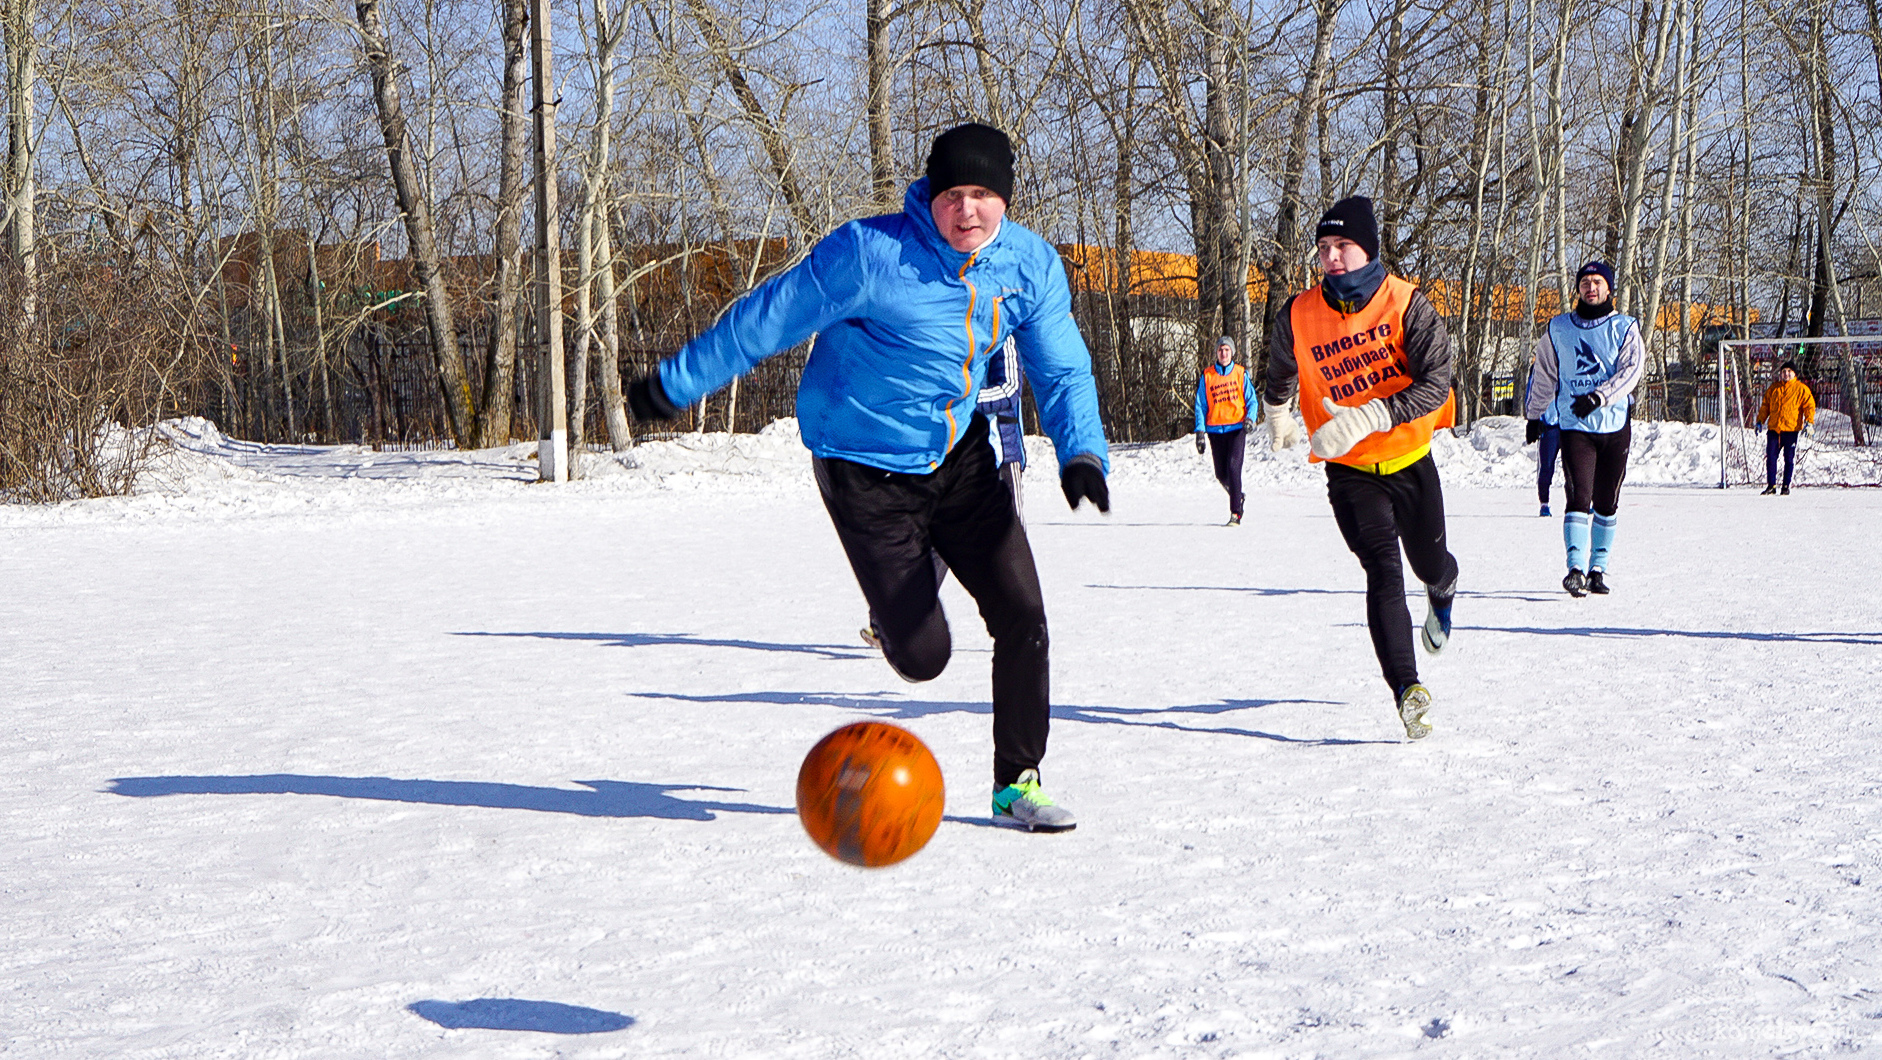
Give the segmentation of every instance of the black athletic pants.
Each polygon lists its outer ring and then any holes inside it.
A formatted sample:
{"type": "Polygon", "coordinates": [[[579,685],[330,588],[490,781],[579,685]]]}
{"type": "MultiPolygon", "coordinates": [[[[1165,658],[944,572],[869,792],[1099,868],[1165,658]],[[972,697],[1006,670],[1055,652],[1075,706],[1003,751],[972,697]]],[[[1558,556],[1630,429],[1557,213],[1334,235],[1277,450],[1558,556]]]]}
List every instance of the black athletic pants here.
{"type": "Polygon", "coordinates": [[[1207,434],[1212,456],[1215,476],[1228,493],[1231,514],[1238,517],[1244,512],[1244,495],[1242,487],[1242,474],[1247,430],[1242,426],[1230,431],[1207,434]]]}
{"type": "Polygon", "coordinates": [[[1799,431],[1783,431],[1768,430],[1766,451],[1767,487],[1777,485],[1777,471],[1778,457],[1781,450],[1783,457],[1783,486],[1788,488],[1792,482],[1795,451],[1799,431]]]}
{"type": "Polygon", "coordinates": [[[1454,591],[1458,565],[1447,547],[1443,499],[1439,475],[1430,454],[1394,473],[1381,475],[1335,463],[1326,464],[1329,502],[1345,541],[1359,559],[1367,575],[1367,619],[1374,648],[1385,680],[1395,693],[1418,680],[1411,615],[1406,603],[1400,547],[1420,581],[1435,588],[1447,599],[1454,591]]]}
{"type": "Polygon", "coordinates": [[[1619,430],[1607,433],[1597,433],[1569,430],[1562,431],[1562,458],[1567,499],[1566,511],[1613,516],[1617,513],[1619,493],[1624,480],[1631,438],[1631,421],[1626,421],[1619,430]]]}
{"type": "Polygon", "coordinates": [[[815,458],[814,467],[819,488],[868,606],[871,621],[894,668],[910,680],[927,681],[942,673],[951,655],[951,635],[938,597],[943,561],[976,602],[993,641],[992,692],[995,788],[1014,782],[1023,770],[1037,768],[1045,753],[1049,728],[1049,679],[1047,623],[1034,559],[1010,489],[996,468],[984,416],[976,412],[966,432],[937,471],[927,474],[892,472],[841,459],[815,458]]]}

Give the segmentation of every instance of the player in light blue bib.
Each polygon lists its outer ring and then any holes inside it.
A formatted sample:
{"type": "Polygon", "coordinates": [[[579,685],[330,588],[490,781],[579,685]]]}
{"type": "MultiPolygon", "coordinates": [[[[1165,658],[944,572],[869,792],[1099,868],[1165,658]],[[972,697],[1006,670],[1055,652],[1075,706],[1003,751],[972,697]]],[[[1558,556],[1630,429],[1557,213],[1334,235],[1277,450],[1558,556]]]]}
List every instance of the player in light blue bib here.
{"type": "Polygon", "coordinates": [[[1532,422],[1552,418],[1561,430],[1561,452],[1567,496],[1563,529],[1568,571],[1562,586],[1573,596],[1608,593],[1607,570],[1616,530],[1619,491],[1625,475],[1631,436],[1631,395],[1644,366],[1644,342],[1638,321],[1613,309],[1614,273],[1610,266],[1598,260],[1586,263],[1577,274],[1578,302],[1573,311],[1555,316],[1537,342],[1525,414],[1532,422]]]}

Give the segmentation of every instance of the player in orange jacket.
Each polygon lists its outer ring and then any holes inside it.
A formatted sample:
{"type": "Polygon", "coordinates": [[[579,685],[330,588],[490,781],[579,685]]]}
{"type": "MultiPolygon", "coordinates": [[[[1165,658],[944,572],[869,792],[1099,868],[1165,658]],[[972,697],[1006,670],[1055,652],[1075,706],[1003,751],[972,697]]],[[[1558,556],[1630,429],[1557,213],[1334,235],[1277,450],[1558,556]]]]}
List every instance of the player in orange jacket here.
{"type": "Polygon", "coordinates": [[[1756,422],[1767,427],[1766,443],[1767,486],[1761,495],[1777,494],[1777,464],[1780,451],[1783,457],[1783,496],[1790,493],[1796,444],[1800,432],[1813,430],[1816,406],[1811,389],[1799,379],[1794,361],[1786,361],[1777,369],[1775,383],[1766,390],[1756,422]]]}
{"type": "Polygon", "coordinates": [[[1369,198],[1351,197],[1333,204],[1315,230],[1323,283],[1288,300],[1270,330],[1270,362],[1263,396],[1275,448],[1288,446],[1296,428],[1285,406],[1297,387],[1314,461],[1325,461],[1329,500],[1342,535],[1366,571],[1368,624],[1376,655],[1409,739],[1428,736],[1432,693],[1419,682],[1399,550],[1427,589],[1429,609],[1422,631],[1424,649],[1436,655],[1448,642],[1459,565],[1448,549],[1441,483],[1430,450],[1433,430],[1454,424],[1451,351],[1446,328],[1430,301],[1410,282],[1388,274],[1377,259],[1378,232],[1369,198]]]}

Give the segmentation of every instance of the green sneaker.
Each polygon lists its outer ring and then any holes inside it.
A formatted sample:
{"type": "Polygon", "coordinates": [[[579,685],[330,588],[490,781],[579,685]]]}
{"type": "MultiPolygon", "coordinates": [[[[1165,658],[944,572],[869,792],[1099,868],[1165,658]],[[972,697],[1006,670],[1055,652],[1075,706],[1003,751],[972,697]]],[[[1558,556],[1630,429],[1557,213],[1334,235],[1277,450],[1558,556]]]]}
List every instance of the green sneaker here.
{"type": "Polygon", "coordinates": [[[1037,770],[1027,769],[1013,783],[997,790],[993,794],[991,817],[995,825],[1048,833],[1070,831],[1076,827],[1076,821],[1071,813],[1058,805],[1042,791],[1037,770]]]}
{"type": "Polygon", "coordinates": [[[1408,738],[1412,740],[1419,740],[1429,735],[1432,727],[1424,720],[1432,705],[1432,694],[1422,684],[1412,683],[1400,691],[1397,702],[1398,712],[1408,738]]]}

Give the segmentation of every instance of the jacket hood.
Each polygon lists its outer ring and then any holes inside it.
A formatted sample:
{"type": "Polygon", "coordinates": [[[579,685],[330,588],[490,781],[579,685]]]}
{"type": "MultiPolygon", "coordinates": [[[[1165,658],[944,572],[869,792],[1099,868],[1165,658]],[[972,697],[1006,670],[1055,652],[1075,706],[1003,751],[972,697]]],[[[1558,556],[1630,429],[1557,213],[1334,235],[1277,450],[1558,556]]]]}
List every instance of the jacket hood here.
{"type": "MultiPolygon", "coordinates": [[[[922,177],[911,183],[905,193],[903,213],[925,245],[929,246],[951,270],[957,271],[969,259],[969,254],[954,249],[947,241],[934,221],[931,208],[932,199],[928,177],[922,177]]],[[[991,238],[975,252],[984,262],[988,252],[998,243],[1008,221],[1002,219],[991,238]]]]}

